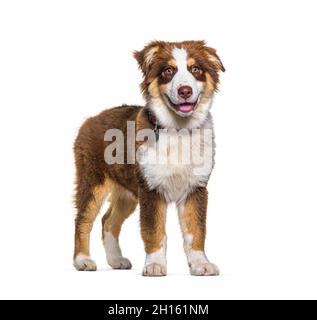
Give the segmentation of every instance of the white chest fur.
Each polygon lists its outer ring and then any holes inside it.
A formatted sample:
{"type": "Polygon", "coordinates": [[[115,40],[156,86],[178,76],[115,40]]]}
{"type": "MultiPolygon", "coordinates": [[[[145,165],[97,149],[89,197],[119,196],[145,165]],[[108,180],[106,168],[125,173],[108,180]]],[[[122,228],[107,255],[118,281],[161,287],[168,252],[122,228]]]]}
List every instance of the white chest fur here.
{"type": "Polygon", "coordinates": [[[200,129],[174,131],[170,130],[160,132],[158,141],[155,143],[144,143],[139,150],[139,163],[143,176],[151,190],[155,189],[165,197],[168,202],[174,201],[178,203],[182,201],[192,189],[198,186],[206,186],[214,164],[214,138],[211,118],[209,118],[200,129]]]}

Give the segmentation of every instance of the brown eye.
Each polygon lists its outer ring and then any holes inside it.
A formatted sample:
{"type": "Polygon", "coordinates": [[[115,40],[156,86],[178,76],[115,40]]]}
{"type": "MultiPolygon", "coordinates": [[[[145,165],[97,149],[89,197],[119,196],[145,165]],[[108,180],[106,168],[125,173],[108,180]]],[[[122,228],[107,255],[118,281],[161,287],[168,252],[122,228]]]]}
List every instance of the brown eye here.
{"type": "Polygon", "coordinates": [[[171,67],[167,67],[164,71],[165,75],[169,76],[173,74],[174,72],[173,68],[171,67]]]}
{"type": "Polygon", "coordinates": [[[197,74],[201,72],[201,69],[196,65],[194,65],[191,70],[191,71],[193,74],[197,74]]]}

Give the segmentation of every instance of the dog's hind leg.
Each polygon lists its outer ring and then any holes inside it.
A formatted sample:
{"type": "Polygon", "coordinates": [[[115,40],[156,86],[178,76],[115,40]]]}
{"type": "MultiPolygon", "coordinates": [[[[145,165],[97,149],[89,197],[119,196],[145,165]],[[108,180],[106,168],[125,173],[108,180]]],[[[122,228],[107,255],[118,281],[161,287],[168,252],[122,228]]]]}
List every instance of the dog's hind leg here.
{"type": "Polygon", "coordinates": [[[89,245],[90,239],[90,233],[92,229],[93,223],[99,211],[105,197],[107,189],[106,184],[101,184],[96,186],[90,191],[86,191],[89,195],[86,196],[90,198],[85,206],[85,207],[78,210],[77,216],[75,220],[75,242],[74,261],[74,265],[77,270],[82,271],[95,271],[97,268],[95,263],[90,257],[89,245]]]}
{"type": "Polygon", "coordinates": [[[110,201],[110,205],[106,213],[102,219],[102,237],[106,253],[107,263],[114,269],[130,269],[132,266],[131,262],[126,258],[123,257],[119,243],[119,236],[121,229],[121,227],[126,218],[134,211],[137,205],[137,199],[133,195],[133,194],[122,187],[116,184],[112,186],[110,201]]]}

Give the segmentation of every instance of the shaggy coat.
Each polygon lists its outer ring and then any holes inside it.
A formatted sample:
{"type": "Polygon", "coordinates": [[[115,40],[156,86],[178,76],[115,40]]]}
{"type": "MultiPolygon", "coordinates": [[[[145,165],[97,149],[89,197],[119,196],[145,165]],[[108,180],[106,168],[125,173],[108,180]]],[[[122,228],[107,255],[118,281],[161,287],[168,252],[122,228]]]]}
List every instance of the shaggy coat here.
{"type": "MultiPolygon", "coordinates": [[[[96,263],[90,258],[89,245],[89,236],[94,221],[106,197],[109,201],[109,207],[102,219],[103,228],[102,233],[108,264],[115,269],[127,269],[132,267],[130,261],[122,255],[118,240],[122,224],[127,217],[140,205],[141,235],[145,245],[146,259],[143,276],[157,276],[166,275],[166,246],[165,219],[167,204],[174,201],[177,206],[184,239],[184,247],[192,275],[218,275],[218,268],[208,260],[204,252],[207,204],[208,197],[206,187],[213,165],[214,148],[213,143],[212,119],[209,111],[214,93],[218,88],[219,74],[224,68],[215,50],[206,46],[203,41],[166,42],[156,41],[149,44],[143,50],[133,53],[145,78],[140,87],[147,103],[144,107],[124,105],[103,111],[98,115],[87,120],[80,128],[74,147],[76,170],[76,190],[75,201],[76,205],[74,265],[77,270],[88,271],[96,270],[96,263]],[[199,145],[203,146],[208,155],[206,164],[199,174],[194,174],[194,165],[177,163],[172,165],[149,163],[149,159],[157,151],[148,139],[141,141],[131,141],[127,127],[128,122],[134,122],[136,134],[144,129],[154,130],[156,139],[162,142],[164,133],[158,129],[173,130],[175,135],[182,129],[188,129],[189,134],[184,136],[183,142],[191,139],[202,130],[208,129],[209,133],[199,138],[199,145]],[[133,146],[133,151],[140,151],[138,160],[131,163],[126,147],[122,150],[114,150],[114,156],[118,156],[118,152],[122,152],[123,162],[110,164],[105,161],[105,151],[113,142],[105,139],[105,133],[110,129],[119,129],[123,134],[124,146],[133,146]]],[[[179,147],[165,144],[162,152],[172,159],[171,151],[179,147]]]]}

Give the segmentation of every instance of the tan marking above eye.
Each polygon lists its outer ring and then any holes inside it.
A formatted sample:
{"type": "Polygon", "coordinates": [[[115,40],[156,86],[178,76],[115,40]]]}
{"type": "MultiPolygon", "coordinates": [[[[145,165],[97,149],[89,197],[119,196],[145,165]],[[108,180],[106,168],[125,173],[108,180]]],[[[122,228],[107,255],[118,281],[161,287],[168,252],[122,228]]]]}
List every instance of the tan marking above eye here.
{"type": "Polygon", "coordinates": [[[168,65],[174,68],[178,67],[177,66],[176,61],[174,59],[170,59],[168,62],[168,65]]]}
{"type": "Polygon", "coordinates": [[[193,58],[189,58],[187,61],[187,65],[190,69],[196,62],[194,58],[193,58]]]}

